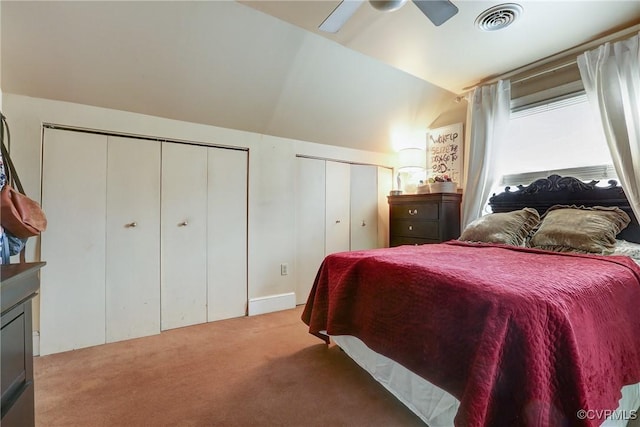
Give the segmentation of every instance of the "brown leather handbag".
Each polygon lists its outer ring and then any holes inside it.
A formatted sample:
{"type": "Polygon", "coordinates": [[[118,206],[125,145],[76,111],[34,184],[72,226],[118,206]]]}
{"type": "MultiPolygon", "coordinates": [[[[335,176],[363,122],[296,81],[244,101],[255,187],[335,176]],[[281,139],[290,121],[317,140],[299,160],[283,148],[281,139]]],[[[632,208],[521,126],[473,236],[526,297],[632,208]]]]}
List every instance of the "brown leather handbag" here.
{"type": "Polygon", "coordinates": [[[0,224],[9,232],[15,236],[21,238],[26,238],[38,235],[46,229],[47,223],[46,217],[39,204],[35,201],[26,196],[13,163],[10,158],[4,143],[4,136],[6,132],[7,142],[11,139],[8,126],[5,116],[0,113],[2,123],[0,125],[0,146],[5,165],[8,166],[5,171],[7,177],[6,182],[0,193],[0,224]],[[10,184],[13,182],[17,190],[10,184]]]}

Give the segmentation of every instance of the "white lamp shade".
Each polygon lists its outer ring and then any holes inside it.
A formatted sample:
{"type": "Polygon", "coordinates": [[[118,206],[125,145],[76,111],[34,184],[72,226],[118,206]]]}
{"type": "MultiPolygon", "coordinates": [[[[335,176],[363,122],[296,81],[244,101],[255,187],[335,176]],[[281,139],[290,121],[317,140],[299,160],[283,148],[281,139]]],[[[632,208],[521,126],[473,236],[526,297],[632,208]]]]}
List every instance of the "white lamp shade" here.
{"type": "Polygon", "coordinates": [[[423,171],[426,167],[426,154],[425,150],[417,148],[406,148],[398,151],[398,170],[403,172],[418,171],[423,171]]]}

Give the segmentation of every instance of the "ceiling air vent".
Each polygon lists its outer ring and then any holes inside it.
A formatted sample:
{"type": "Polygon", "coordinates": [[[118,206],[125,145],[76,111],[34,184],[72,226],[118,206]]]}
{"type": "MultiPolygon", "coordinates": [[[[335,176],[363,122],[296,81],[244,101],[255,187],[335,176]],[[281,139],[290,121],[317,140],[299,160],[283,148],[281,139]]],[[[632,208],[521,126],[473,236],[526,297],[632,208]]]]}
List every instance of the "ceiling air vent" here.
{"type": "Polygon", "coordinates": [[[523,8],[519,5],[514,3],[507,3],[505,4],[497,5],[488,9],[483,12],[476,18],[475,23],[476,27],[483,31],[494,31],[502,29],[513,23],[519,16],[522,12],[523,8]]]}

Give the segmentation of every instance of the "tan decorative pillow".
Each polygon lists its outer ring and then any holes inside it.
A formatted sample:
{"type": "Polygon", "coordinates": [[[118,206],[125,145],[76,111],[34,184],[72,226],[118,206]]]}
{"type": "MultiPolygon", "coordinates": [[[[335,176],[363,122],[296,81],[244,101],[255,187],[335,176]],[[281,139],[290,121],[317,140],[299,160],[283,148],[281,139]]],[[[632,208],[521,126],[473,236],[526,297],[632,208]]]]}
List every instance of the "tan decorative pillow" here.
{"type": "Polygon", "coordinates": [[[537,211],[531,208],[525,208],[520,210],[509,212],[488,214],[477,219],[468,225],[464,230],[459,240],[474,242],[497,243],[507,244],[517,246],[524,246],[525,240],[531,231],[540,222],[540,217],[537,211]]]}
{"type": "Polygon", "coordinates": [[[529,246],[542,249],[561,252],[573,252],[603,254],[609,254],[613,252],[616,241],[616,235],[629,224],[630,218],[625,212],[616,207],[607,207],[597,206],[593,207],[556,205],[548,209],[543,216],[539,227],[531,238],[529,246]]]}

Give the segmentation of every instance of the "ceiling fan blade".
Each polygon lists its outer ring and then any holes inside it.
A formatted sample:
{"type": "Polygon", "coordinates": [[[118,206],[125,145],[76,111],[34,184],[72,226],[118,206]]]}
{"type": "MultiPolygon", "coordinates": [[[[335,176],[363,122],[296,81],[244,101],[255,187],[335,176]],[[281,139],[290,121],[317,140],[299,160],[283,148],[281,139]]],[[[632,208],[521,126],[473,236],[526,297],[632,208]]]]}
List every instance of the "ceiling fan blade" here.
{"type": "Polygon", "coordinates": [[[447,0],[412,0],[416,5],[427,17],[435,26],[439,26],[458,13],[458,9],[454,4],[447,0]]]}
{"type": "Polygon", "coordinates": [[[363,0],[345,0],[340,3],[322,23],[319,27],[320,30],[325,32],[334,33],[338,32],[363,3],[363,0]]]}

